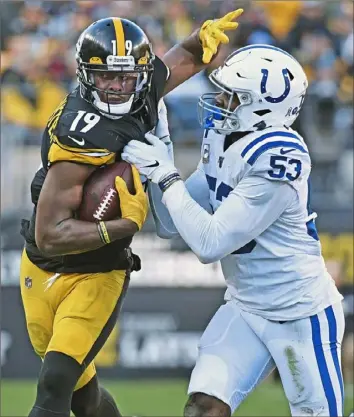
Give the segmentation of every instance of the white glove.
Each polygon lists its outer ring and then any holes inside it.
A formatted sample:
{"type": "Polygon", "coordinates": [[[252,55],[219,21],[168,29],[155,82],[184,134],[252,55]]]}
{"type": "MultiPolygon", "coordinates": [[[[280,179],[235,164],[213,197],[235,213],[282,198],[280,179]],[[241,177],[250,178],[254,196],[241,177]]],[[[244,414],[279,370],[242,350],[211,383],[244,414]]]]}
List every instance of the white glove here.
{"type": "Polygon", "coordinates": [[[145,138],[152,144],[150,145],[134,140],[131,141],[123,148],[122,159],[136,166],[140,174],[144,175],[153,182],[157,184],[169,175],[178,171],[170,159],[167,146],[156,136],[150,133],[146,133],[145,138]]]}

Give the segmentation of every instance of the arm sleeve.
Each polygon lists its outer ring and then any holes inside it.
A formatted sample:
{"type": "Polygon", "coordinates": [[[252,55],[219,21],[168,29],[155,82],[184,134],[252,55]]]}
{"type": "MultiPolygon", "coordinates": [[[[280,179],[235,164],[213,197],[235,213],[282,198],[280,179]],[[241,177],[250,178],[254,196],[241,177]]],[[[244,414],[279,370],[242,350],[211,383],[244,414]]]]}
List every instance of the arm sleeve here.
{"type": "Polygon", "coordinates": [[[257,237],[274,222],[296,197],[296,191],[286,183],[272,181],[256,176],[249,176],[242,180],[239,184],[228,196],[213,215],[210,214],[193,199],[182,181],[177,182],[164,192],[163,200],[180,235],[196,254],[202,263],[211,263],[219,260],[239,249],[249,242],[257,237]]]}
{"type": "Polygon", "coordinates": [[[159,101],[163,96],[163,95],[167,81],[170,75],[170,70],[162,60],[155,55],[154,66],[154,71],[151,85],[151,89],[156,98],[156,102],[160,102],[159,101]]]}
{"type": "MultiPolygon", "coordinates": [[[[156,227],[157,235],[162,238],[169,239],[178,236],[179,234],[167,209],[162,202],[163,195],[158,185],[153,183],[149,182],[148,191],[150,206],[156,227]]],[[[199,165],[197,168],[186,181],[185,186],[190,198],[193,200],[208,213],[212,212],[209,200],[209,187],[203,170],[199,165]]]]}

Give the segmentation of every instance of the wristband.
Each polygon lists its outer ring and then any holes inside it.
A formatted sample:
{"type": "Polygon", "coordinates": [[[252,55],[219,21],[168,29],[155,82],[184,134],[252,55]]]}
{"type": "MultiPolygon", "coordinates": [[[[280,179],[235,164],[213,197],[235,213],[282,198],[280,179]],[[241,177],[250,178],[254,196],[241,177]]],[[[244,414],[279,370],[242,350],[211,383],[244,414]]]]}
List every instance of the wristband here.
{"type": "Polygon", "coordinates": [[[97,224],[98,230],[101,240],[104,244],[109,244],[111,241],[105,224],[103,221],[99,221],[97,224]]]}
{"type": "Polygon", "coordinates": [[[174,172],[163,179],[158,183],[159,187],[160,188],[162,192],[166,191],[172,184],[178,181],[182,180],[180,176],[177,172],[174,172]]]}

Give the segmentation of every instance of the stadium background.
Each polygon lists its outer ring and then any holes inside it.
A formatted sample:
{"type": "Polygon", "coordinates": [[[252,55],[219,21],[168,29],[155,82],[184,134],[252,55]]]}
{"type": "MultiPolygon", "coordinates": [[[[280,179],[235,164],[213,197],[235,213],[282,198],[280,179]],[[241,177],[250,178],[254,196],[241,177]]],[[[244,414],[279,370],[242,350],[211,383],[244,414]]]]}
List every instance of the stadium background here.
{"type": "MultiPolygon", "coordinates": [[[[305,137],[312,153],[313,163],[312,186],[312,206],[320,214],[317,222],[328,267],[345,296],[344,304],[347,320],[343,359],[347,394],[346,415],[353,409],[353,122],[353,1],[220,1],[197,0],[193,1],[1,1],[1,291],[1,416],[25,416],[35,396],[35,381],[40,364],[29,346],[19,294],[18,275],[22,240],[19,234],[19,221],[31,211],[29,188],[32,177],[40,162],[39,149],[42,131],[50,114],[68,91],[76,85],[74,47],[80,31],[93,21],[108,16],[128,17],[143,27],[152,41],[155,54],[161,56],[175,43],[182,39],[207,18],[217,17],[238,7],[246,8],[239,28],[215,65],[232,49],[252,43],[265,43],[282,47],[296,56],[305,67],[310,81],[309,95],[296,126],[305,137]]],[[[188,377],[196,355],[196,345],[203,328],[222,300],[224,286],[220,268],[217,264],[202,266],[181,240],[165,241],[155,237],[153,223],[150,217],[143,231],[135,239],[133,247],[142,256],[143,270],[134,275],[119,323],[97,359],[99,372],[117,398],[124,415],[174,416],[182,414],[188,377]]],[[[171,133],[175,145],[176,163],[185,177],[192,171],[199,157],[201,130],[197,123],[196,102],[200,94],[211,89],[206,73],[201,73],[167,96],[171,133]]],[[[289,414],[277,377],[273,376],[248,399],[236,415],[272,416],[289,414]]]]}

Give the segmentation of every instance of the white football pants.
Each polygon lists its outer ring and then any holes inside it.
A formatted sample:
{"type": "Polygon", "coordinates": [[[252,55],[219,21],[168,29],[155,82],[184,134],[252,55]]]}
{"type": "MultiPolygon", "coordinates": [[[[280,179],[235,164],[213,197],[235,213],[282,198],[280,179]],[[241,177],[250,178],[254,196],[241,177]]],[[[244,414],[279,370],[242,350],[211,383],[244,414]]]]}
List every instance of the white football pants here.
{"type": "Polygon", "coordinates": [[[233,412],[256,386],[277,366],[290,407],[293,416],[343,416],[344,391],[341,367],[341,346],[344,330],[344,316],[341,303],[328,307],[317,315],[298,320],[285,322],[275,322],[241,310],[235,301],[231,300],[219,308],[207,327],[199,343],[199,355],[189,383],[188,394],[200,392],[216,397],[228,404],[233,412]]]}

